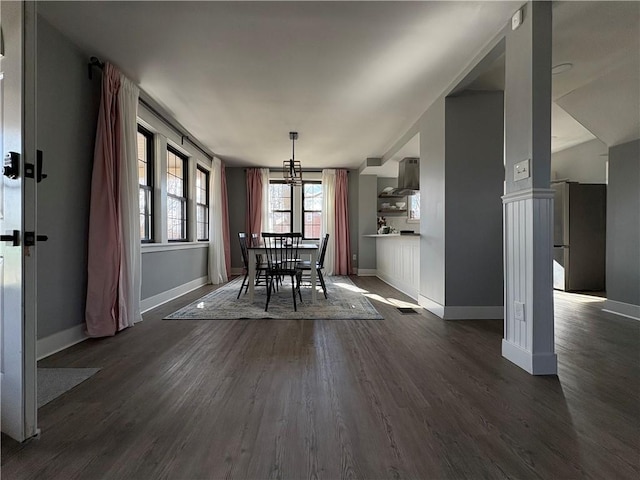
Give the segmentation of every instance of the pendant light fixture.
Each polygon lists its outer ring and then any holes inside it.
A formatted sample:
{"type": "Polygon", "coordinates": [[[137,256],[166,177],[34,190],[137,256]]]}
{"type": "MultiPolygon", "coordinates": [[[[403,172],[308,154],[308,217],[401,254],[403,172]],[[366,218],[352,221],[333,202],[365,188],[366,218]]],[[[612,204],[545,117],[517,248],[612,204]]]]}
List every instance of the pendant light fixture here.
{"type": "Polygon", "coordinates": [[[302,185],[302,178],[301,163],[295,160],[295,142],[298,138],[298,132],[289,132],[289,136],[292,141],[292,159],[283,162],[283,175],[285,183],[292,185],[302,185]]]}

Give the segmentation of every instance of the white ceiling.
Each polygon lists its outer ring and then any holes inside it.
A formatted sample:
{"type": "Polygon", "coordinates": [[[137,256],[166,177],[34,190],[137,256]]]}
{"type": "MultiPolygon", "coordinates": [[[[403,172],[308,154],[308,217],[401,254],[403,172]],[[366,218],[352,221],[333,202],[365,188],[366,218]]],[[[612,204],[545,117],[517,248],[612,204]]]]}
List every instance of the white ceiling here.
{"type": "MultiPolygon", "coordinates": [[[[382,157],[509,19],[521,2],[265,2],[39,2],[39,13],[89,54],[115,63],[207,147],[232,165],[280,166],[292,154],[288,131],[297,130],[296,157],[307,167],[359,167],[367,157],[382,157]]],[[[575,68],[553,78],[553,98],[557,101],[588,85],[601,87],[601,77],[613,82],[620,98],[626,98],[614,73],[622,64],[639,61],[639,2],[554,2],[553,63],[572,62],[575,68]]],[[[589,102],[590,89],[578,108],[568,114],[555,105],[553,111],[553,150],[557,151],[593,138],[593,134],[579,124],[587,125],[586,118],[598,118],[599,104],[589,102]]],[[[601,122],[608,131],[597,133],[614,138],[624,127],[624,115],[601,122]]],[[[415,156],[416,138],[405,149],[408,156],[415,156]]]]}
{"type": "Polygon", "coordinates": [[[368,157],[381,156],[398,140],[482,47],[504,26],[520,2],[39,2],[39,13],[88,53],[115,63],[168,111],[202,143],[233,165],[279,166],[292,155],[288,132],[297,129],[296,156],[307,167],[357,167],[368,157]]]}

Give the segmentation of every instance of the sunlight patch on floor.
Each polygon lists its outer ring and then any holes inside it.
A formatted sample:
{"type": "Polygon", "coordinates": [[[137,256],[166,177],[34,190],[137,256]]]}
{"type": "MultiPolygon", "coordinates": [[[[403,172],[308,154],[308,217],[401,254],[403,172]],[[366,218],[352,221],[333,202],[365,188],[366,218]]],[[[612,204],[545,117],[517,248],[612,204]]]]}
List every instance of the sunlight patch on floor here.
{"type": "Polygon", "coordinates": [[[357,293],[361,293],[365,294],[369,292],[368,291],[355,286],[356,285],[351,285],[346,283],[336,282],[335,281],[334,285],[357,293]]]}

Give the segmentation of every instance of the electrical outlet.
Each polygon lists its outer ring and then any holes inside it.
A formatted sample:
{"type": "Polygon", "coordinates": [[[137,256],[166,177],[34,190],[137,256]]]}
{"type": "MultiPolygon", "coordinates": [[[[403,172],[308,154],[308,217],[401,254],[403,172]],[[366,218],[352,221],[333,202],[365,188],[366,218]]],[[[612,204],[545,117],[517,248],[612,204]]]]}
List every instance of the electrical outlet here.
{"type": "Polygon", "coordinates": [[[357,261],[357,254],[354,253],[352,256],[353,261],[357,261]]]}
{"type": "Polygon", "coordinates": [[[514,181],[522,180],[530,177],[530,173],[529,158],[514,165],[514,181]]]}
{"type": "Polygon", "coordinates": [[[521,321],[525,322],[525,316],[524,305],[526,305],[522,302],[515,301],[514,304],[514,316],[515,320],[521,321]]]}

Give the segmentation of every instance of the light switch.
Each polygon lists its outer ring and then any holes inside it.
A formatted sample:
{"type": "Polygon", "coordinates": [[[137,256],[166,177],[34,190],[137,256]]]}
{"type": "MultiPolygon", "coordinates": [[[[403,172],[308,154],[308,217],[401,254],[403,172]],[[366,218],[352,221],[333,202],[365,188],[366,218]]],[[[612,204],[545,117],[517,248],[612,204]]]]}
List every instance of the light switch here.
{"type": "Polygon", "coordinates": [[[530,168],[529,164],[530,160],[526,159],[514,165],[514,181],[522,180],[530,177],[530,168]]]}

